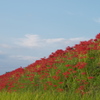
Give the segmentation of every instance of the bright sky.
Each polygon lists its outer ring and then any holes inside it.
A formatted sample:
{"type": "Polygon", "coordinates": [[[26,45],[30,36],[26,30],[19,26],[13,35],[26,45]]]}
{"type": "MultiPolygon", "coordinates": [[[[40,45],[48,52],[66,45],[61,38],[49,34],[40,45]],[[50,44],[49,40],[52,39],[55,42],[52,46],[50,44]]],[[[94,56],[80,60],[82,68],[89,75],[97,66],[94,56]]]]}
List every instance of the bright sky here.
{"type": "Polygon", "coordinates": [[[34,62],[34,61],[44,57],[48,57],[51,53],[56,51],[57,49],[61,49],[66,50],[64,49],[68,46],[72,46],[79,43],[81,41],[89,40],[90,39],[94,39],[96,35],[100,32],[100,0],[0,0],[0,75],[5,73],[5,72],[14,70],[15,69],[21,67],[19,66],[25,67],[30,64],[34,62]]]}

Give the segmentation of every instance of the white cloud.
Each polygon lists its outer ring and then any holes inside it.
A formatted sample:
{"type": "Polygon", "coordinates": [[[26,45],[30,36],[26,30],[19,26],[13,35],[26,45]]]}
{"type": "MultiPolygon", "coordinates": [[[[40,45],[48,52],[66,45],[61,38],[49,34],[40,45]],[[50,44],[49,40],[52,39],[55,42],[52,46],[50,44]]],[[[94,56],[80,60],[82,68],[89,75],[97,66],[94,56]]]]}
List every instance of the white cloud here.
{"type": "Polygon", "coordinates": [[[17,55],[13,55],[9,57],[12,58],[19,60],[37,60],[39,58],[37,57],[29,56],[17,55]]]}
{"type": "Polygon", "coordinates": [[[26,34],[24,38],[21,38],[17,39],[17,40],[16,44],[24,47],[42,47],[49,44],[53,43],[57,43],[62,41],[66,39],[62,38],[58,38],[50,39],[42,39],[37,35],[32,35],[28,34],[27,36],[26,34]]]}
{"type": "Polygon", "coordinates": [[[86,38],[80,38],[82,37],[78,38],[71,38],[68,40],[73,41],[80,41],[86,38]]]}
{"type": "Polygon", "coordinates": [[[25,37],[17,39],[16,44],[23,47],[26,47],[31,48],[29,47],[33,48],[36,47],[34,48],[39,47],[45,48],[43,47],[47,46],[51,47],[50,48],[54,46],[58,46],[56,47],[60,46],[59,47],[63,45],[66,45],[66,47],[76,43],[83,40],[88,40],[88,39],[80,37],[81,38],[73,38],[67,39],[63,38],[59,38],[45,39],[40,38],[39,35],[32,35],[29,34],[25,35],[25,37]]]}
{"type": "Polygon", "coordinates": [[[27,36],[26,34],[24,38],[19,38],[17,42],[15,43],[21,46],[28,47],[36,47],[40,46],[41,42],[40,43],[40,39],[38,35],[33,35],[27,34],[27,36]]]}
{"type": "Polygon", "coordinates": [[[66,40],[63,38],[57,38],[53,39],[45,39],[45,42],[48,43],[55,43],[60,42],[66,40]]]}

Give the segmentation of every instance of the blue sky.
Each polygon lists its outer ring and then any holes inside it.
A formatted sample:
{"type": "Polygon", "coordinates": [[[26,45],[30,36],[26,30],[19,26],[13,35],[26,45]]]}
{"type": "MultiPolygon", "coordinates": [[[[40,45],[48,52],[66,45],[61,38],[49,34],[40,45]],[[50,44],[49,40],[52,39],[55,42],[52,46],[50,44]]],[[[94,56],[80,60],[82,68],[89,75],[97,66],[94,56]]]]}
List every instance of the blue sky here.
{"type": "Polygon", "coordinates": [[[19,66],[25,67],[30,64],[34,62],[34,61],[44,57],[48,57],[51,53],[56,51],[57,49],[61,49],[66,50],[64,49],[68,46],[72,46],[79,43],[81,41],[89,40],[90,39],[94,39],[96,35],[100,32],[100,1],[98,0],[85,0],[81,1],[77,0],[1,0],[0,3],[0,75],[5,73],[5,72],[14,70],[15,69],[21,67],[19,66]]]}

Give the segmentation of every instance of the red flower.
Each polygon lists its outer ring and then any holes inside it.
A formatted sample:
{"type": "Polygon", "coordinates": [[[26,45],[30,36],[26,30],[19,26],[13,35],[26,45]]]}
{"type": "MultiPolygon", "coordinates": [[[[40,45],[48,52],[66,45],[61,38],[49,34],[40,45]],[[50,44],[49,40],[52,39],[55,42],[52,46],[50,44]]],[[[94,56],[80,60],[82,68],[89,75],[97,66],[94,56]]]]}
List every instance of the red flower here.
{"type": "Polygon", "coordinates": [[[100,33],[96,35],[96,39],[100,39],[100,33]]]}
{"type": "Polygon", "coordinates": [[[58,88],[57,90],[59,91],[57,92],[61,92],[65,89],[58,88]]]}
{"type": "Polygon", "coordinates": [[[48,85],[52,85],[52,82],[48,82],[47,81],[48,85]]]}
{"type": "Polygon", "coordinates": [[[80,73],[83,75],[84,75],[87,73],[85,72],[80,73]]]}
{"type": "Polygon", "coordinates": [[[81,69],[85,67],[86,65],[86,63],[84,62],[78,62],[77,66],[79,66],[78,69],[81,69]]]}
{"type": "Polygon", "coordinates": [[[95,77],[88,77],[88,79],[93,79],[95,77]]]}
{"type": "Polygon", "coordinates": [[[59,84],[63,84],[63,82],[59,82],[59,84]]]}
{"type": "Polygon", "coordinates": [[[54,85],[52,86],[57,87],[57,85],[54,85]]]}
{"type": "Polygon", "coordinates": [[[74,69],[68,69],[68,71],[72,71],[74,69]]]}
{"type": "Polygon", "coordinates": [[[94,59],[94,57],[90,57],[90,59],[94,59]]]}
{"type": "Polygon", "coordinates": [[[62,70],[58,70],[56,73],[57,76],[61,71],[62,70]]]}
{"type": "Polygon", "coordinates": [[[71,73],[68,71],[67,71],[62,74],[65,76],[69,74],[71,73]]]}
{"type": "Polygon", "coordinates": [[[70,76],[65,76],[67,78],[70,76]]]}
{"type": "Polygon", "coordinates": [[[58,80],[61,78],[58,76],[52,76],[53,79],[58,80]]]}
{"type": "Polygon", "coordinates": [[[85,87],[84,86],[80,86],[77,90],[84,90],[85,87]]]}
{"type": "Polygon", "coordinates": [[[69,65],[64,65],[67,67],[71,66],[68,64],[69,65]]]}
{"type": "Polygon", "coordinates": [[[71,72],[76,73],[78,71],[73,71],[71,72]]]}

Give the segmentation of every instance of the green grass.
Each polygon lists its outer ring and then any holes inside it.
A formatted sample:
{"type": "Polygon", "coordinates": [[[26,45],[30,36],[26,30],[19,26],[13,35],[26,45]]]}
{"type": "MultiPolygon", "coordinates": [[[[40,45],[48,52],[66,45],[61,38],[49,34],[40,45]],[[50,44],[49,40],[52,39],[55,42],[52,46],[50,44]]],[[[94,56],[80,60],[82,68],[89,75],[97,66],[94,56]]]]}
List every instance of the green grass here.
{"type": "Polygon", "coordinates": [[[23,93],[24,92],[20,93],[14,92],[10,93],[5,91],[6,92],[0,92],[0,100],[100,100],[100,94],[99,96],[100,92],[100,91],[97,93],[93,93],[93,92],[89,94],[85,94],[84,96],[79,96],[81,95],[73,92],[65,93],[67,92],[57,92],[51,91],[53,92],[47,91],[48,92],[43,92],[39,91],[41,92],[38,91],[34,93],[28,91],[23,93]]]}

